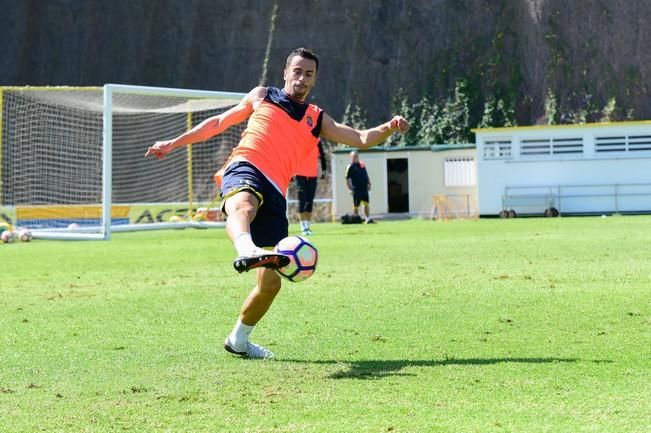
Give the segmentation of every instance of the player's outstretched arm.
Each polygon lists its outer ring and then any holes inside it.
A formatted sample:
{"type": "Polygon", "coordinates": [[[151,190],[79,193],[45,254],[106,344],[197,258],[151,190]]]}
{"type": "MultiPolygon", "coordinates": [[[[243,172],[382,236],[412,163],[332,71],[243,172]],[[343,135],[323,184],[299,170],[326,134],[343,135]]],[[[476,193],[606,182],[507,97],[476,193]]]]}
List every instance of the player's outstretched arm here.
{"type": "Polygon", "coordinates": [[[391,120],[375,127],[364,130],[358,130],[346,125],[335,122],[330,116],[324,114],[321,132],[321,136],[332,141],[343,144],[362,149],[366,149],[381,143],[387,139],[394,132],[405,133],[409,128],[409,122],[403,117],[398,115],[394,116],[391,120]]]}
{"type": "Polygon", "coordinates": [[[144,157],[151,155],[159,159],[163,158],[166,154],[179,147],[199,142],[205,141],[221,133],[230,127],[246,120],[253,113],[254,104],[265,96],[266,92],[266,88],[262,87],[257,87],[252,90],[235,106],[220,114],[207,119],[188,131],[171,140],[158,141],[154,145],[149,147],[144,157]]]}

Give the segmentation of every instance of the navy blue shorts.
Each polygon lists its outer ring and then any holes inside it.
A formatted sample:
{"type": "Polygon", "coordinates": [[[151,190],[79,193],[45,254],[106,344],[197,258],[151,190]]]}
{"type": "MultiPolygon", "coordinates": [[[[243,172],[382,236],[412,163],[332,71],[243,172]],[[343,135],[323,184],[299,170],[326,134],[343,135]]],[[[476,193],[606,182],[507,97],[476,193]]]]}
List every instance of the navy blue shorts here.
{"type": "Polygon", "coordinates": [[[307,212],[311,213],[313,209],[313,201],[315,196],[317,184],[317,177],[296,176],[295,178],[298,198],[299,204],[299,212],[302,213],[307,212]]]}
{"type": "Polygon", "coordinates": [[[353,203],[354,207],[359,207],[359,206],[362,202],[369,203],[369,197],[368,190],[366,189],[354,189],[353,192],[353,203]]]}
{"type": "Polygon", "coordinates": [[[246,161],[238,161],[231,164],[225,171],[222,179],[221,194],[222,200],[243,191],[247,191],[257,196],[260,201],[256,216],[250,225],[252,240],[259,247],[273,247],[282,239],[288,236],[287,204],[285,198],[278,190],[256,167],[246,161]]]}

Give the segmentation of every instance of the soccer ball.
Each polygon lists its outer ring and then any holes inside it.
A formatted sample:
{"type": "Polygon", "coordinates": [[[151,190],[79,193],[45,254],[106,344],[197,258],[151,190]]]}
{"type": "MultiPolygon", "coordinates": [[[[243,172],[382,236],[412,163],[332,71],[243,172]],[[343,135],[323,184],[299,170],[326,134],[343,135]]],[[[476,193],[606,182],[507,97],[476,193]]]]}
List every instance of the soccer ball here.
{"type": "Polygon", "coordinates": [[[4,243],[10,243],[14,241],[14,237],[13,232],[12,232],[8,230],[4,230],[0,235],[0,240],[4,243]]]}
{"type": "Polygon", "coordinates": [[[286,255],[290,257],[290,265],[276,270],[283,277],[293,282],[298,282],[303,281],[312,276],[316,269],[318,254],[316,247],[305,238],[300,236],[290,236],[281,240],[275,247],[275,252],[286,255]]]}
{"type": "Polygon", "coordinates": [[[27,242],[31,241],[33,237],[31,231],[22,229],[24,230],[17,231],[17,236],[19,240],[23,242],[27,242]]]}

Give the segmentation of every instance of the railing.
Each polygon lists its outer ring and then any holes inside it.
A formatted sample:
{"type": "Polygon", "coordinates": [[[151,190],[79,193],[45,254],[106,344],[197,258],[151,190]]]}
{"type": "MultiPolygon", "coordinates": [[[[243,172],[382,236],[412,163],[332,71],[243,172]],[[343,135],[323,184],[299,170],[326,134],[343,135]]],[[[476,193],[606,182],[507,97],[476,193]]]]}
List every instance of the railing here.
{"type": "Polygon", "coordinates": [[[624,211],[651,211],[651,183],[641,183],[639,184],[606,184],[584,185],[561,185],[557,186],[558,207],[561,210],[574,200],[588,199],[586,200],[606,199],[605,202],[610,201],[611,206],[600,210],[607,211],[612,211],[616,213],[624,211]],[[645,198],[650,199],[645,203],[639,203],[637,207],[631,206],[635,198],[645,198]],[[627,201],[628,198],[632,199],[627,201]]]}
{"type": "Polygon", "coordinates": [[[557,201],[558,197],[558,193],[554,191],[554,186],[506,186],[502,201],[502,208],[506,210],[526,208],[540,208],[541,212],[548,208],[554,207],[558,207],[557,201]]]}
{"type": "Polygon", "coordinates": [[[651,183],[629,183],[625,184],[556,185],[536,186],[505,186],[502,202],[503,210],[529,208],[543,212],[547,209],[554,207],[560,212],[583,213],[618,212],[651,212],[651,183]]]}

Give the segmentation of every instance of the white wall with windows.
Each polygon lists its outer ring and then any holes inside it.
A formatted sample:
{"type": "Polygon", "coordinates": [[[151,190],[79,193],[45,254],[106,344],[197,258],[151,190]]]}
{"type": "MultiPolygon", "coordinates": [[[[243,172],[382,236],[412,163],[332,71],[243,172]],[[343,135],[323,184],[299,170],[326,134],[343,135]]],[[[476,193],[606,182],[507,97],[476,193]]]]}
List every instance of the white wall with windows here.
{"type": "Polygon", "coordinates": [[[651,121],[594,124],[538,126],[476,129],[479,210],[481,215],[495,215],[509,207],[522,214],[541,214],[548,206],[554,206],[562,213],[651,212],[651,121]]]}

